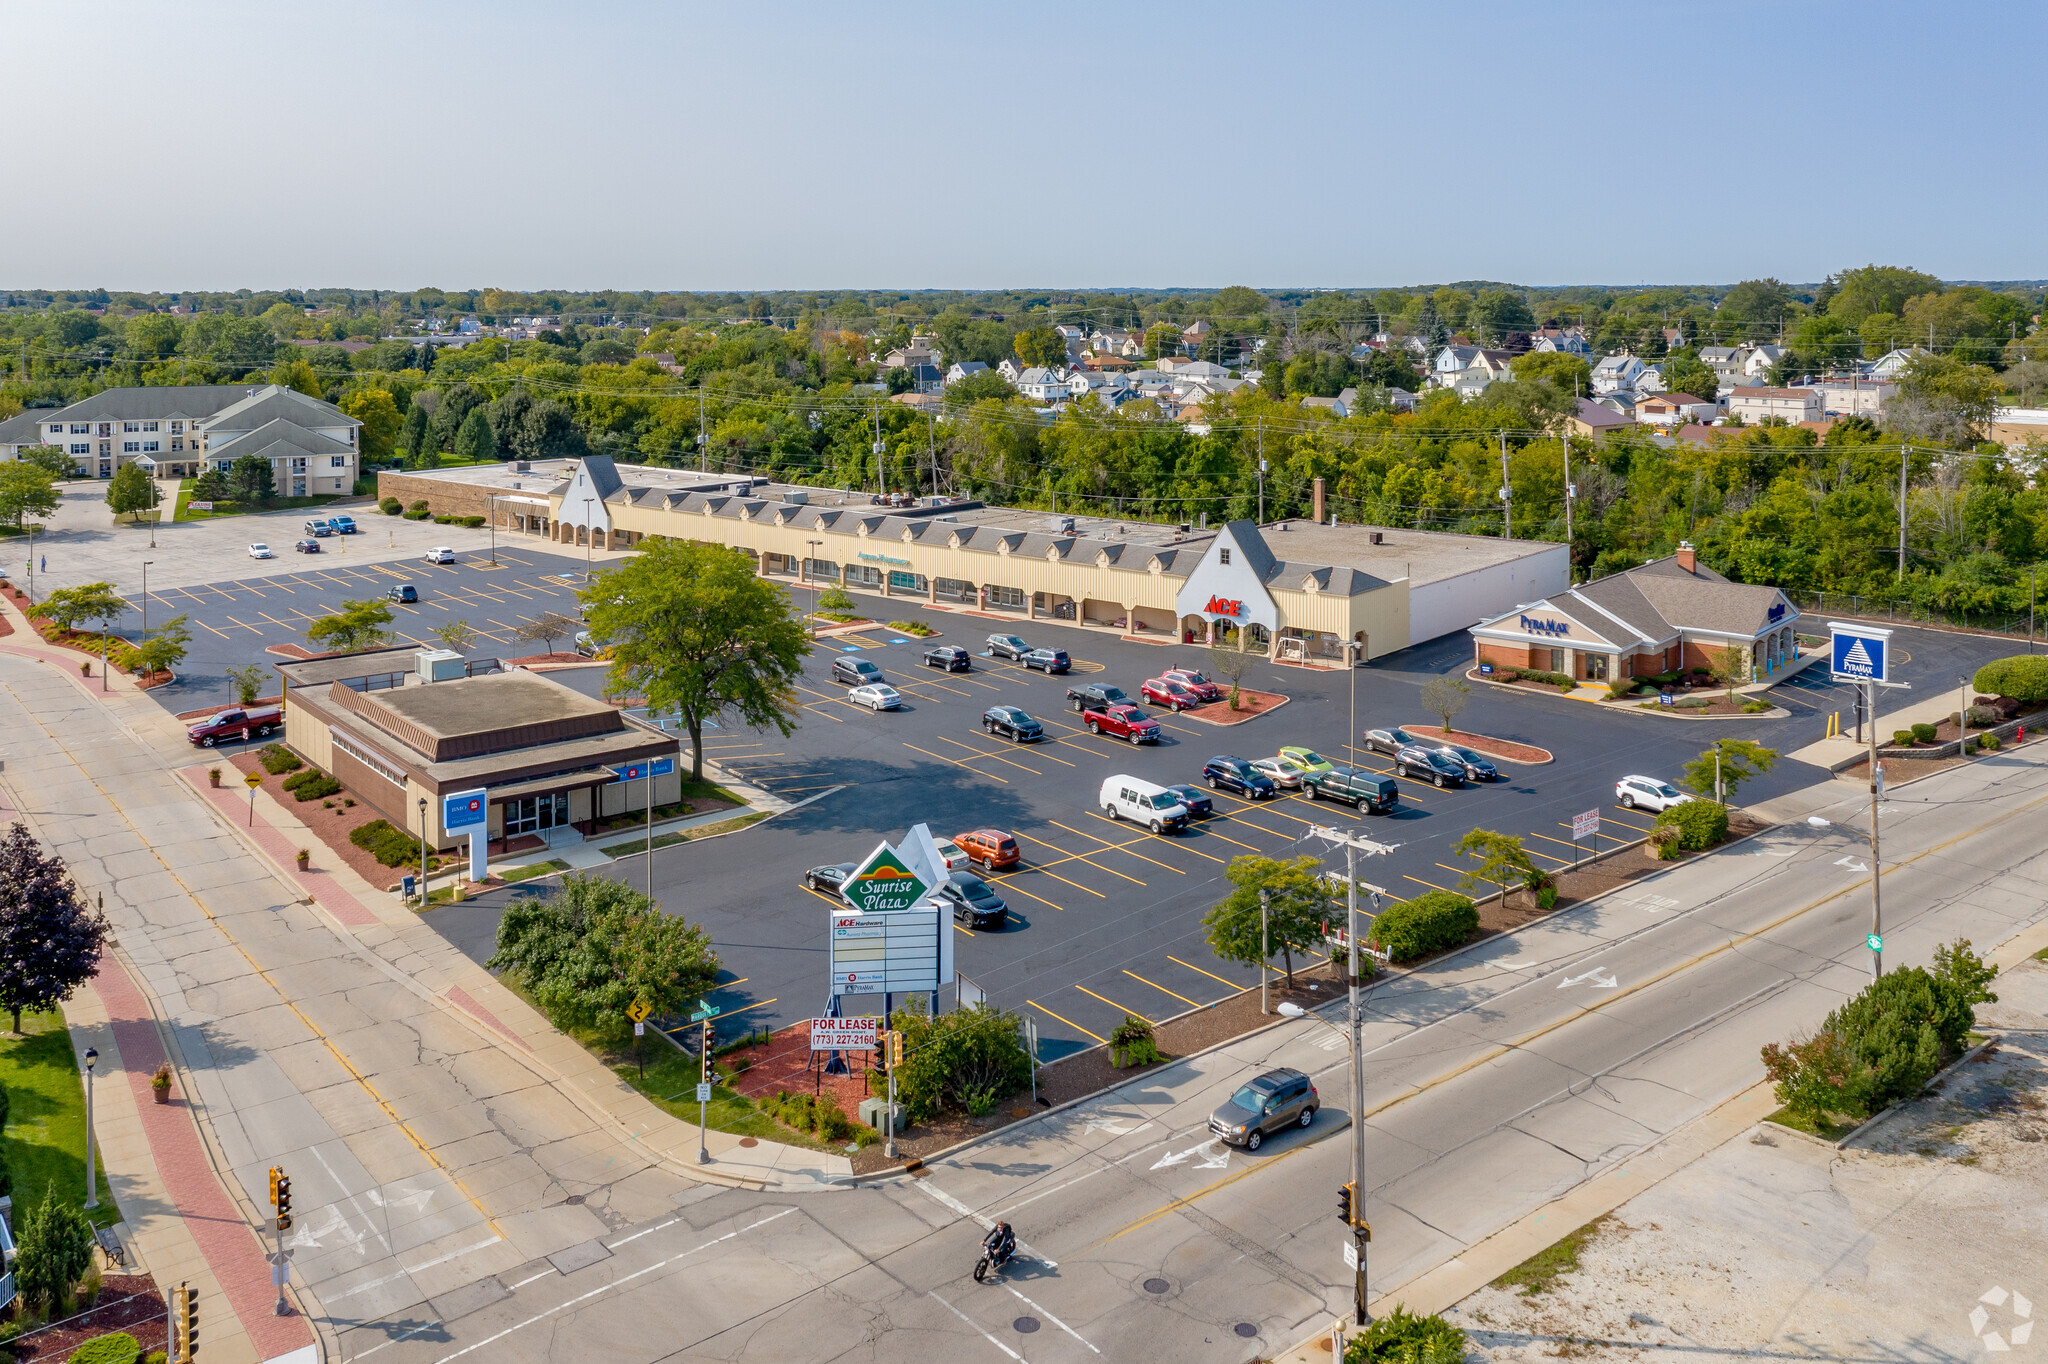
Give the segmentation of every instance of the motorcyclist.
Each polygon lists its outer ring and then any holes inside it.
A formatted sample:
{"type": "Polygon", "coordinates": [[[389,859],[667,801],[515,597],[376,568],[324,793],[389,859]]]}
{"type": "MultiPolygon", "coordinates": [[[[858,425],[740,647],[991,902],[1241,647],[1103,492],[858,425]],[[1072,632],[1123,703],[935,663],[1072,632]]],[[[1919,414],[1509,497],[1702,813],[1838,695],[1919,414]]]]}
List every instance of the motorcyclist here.
{"type": "Polygon", "coordinates": [[[992,1263],[1000,1266],[1015,1254],[1016,1240],[1013,1230],[1007,1222],[997,1221],[983,1242],[984,1249],[989,1253],[992,1263]]]}

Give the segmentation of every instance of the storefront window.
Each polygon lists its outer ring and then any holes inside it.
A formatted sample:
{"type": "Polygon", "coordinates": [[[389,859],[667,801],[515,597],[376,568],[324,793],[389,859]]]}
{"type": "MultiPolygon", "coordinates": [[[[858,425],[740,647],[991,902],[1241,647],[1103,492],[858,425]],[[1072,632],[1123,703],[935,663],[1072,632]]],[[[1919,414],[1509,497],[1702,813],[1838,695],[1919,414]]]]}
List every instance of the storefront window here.
{"type": "Polygon", "coordinates": [[[507,836],[538,832],[567,825],[569,821],[567,793],[553,793],[530,797],[518,798],[505,803],[505,832],[507,836]]]}
{"type": "Polygon", "coordinates": [[[889,586],[892,591],[926,592],[928,588],[928,581],[924,575],[893,570],[889,574],[889,586]]]}

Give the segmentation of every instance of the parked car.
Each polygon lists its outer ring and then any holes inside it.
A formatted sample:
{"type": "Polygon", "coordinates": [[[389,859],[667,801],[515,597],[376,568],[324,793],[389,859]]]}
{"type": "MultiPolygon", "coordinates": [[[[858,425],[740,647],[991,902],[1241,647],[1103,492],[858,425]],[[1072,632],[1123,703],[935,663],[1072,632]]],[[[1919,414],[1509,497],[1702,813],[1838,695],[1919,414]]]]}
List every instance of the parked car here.
{"type": "Polygon", "coordinates": [[[1616,787],[1616,802],[1625,808],[1642,808],[1658,812],[1696,798],[1660,780],[1643,776],[1632,775],[1621,778],[1616,787]]]}
{"type": "Polygon", "coordinates": [[[1129,775],[1117,775],[1104,780],[1099,791],[1098,802],[1104,814],[1112,820],[1128,819],[1148,827],[1155,835],[1185,826],[1190,814],[1172,789],[1129,775]]]}
{"type": "Polygon", "coordinates": [[[423,556],[426,562],[437,564],[454,564],[456,560],[455,552],[449,547],[436,547],[431,549],[423,556]]]}
{"type": "Polygon", "coordinates": [[[1018,707],[998,704],[984,711],[981,721],[983,727],[990,737],[1004,736],[1016,743],[1033,742],[1045,737],[1041,723],[1018,707]]]}
{"type": "Polygon", "coordinates": [[[877,665],[866,659],[840,656],[833,659],[830,670],[832,679],[850,686],[862,686],[881,682],[884,675],[877,665]]]}
{"type": "Polygon", "coordinates": [[[270,559],[275,557],[271,548],[265,543],[254,543],[248,546],[248,556],[257,559],[270,559]]]}
{"type": "Polygon", "coordinates": [[[1017,661],[1027,670],[1040,670],[1048,675],[1068,673],[1072,661],[1065,650],[1053,648],[1032,648],[1017,661]]]}
{"type": "Polygon", "coordinates": [[[352,517],[343,515],[329,518],[328,523],[334,532],[341,535],[352,535],[358,533],[358,528],[352,517]]]}
{"type": "Polygon", "coordinates": [[[971,657],[966,650],[955,646],[938,646],[924,652],[921,659],[925,666],[939,668],[949,672],[971,670],[971,657]]]}
{"type": "Polygon", "coordinates": [[[410,584],[399,584],[388,589],[385,595],[390,600],[402,603],[416,603],[419,599],[416,587],[410,584]]]}
{"type": "Polygon", "coordinates": [[[1192,669],[1168,669],[1162,675],[1165,679],[1178,682],[1193,691],[1205,702],[1220,700],[1225,693],[1223,689],[1198,670],[1192,669]]]}
{"type": "Polygon", "coordinates": [[[1435,749],[1418,744],[1403,745],[1395,751],[1394,764],[1397,776],[1409,776],[1412,772],[1440,787],[1463,784],[1465,774],[1463,765],[1445,757],[1435,749]]]}
{"type": "Polygon", "coordinates": [[[1200,788],[1189,784],[1169,784],[1164,789],[1176,795],[1187,809],[1190,819],[1205,818],[1213,813],[1214,805],[1212,797],[1200,788]]]}
{"type": "Polygon", "coordinates": [[[1166,707],[1177,712],[1202,704],[1202,700],[1192,689],[1177,681],[1163,676],[1149,679],[1142,684],[1140,693],[1142,700],[1166,707]]]}
{"type": "Polygon", "coordinates": [[[594,658],[598,657],[604,646],[591,631],[583,630],[576,633],[573,644],[574,651],[580,656],[594,658]]]}
{"type": "Polygon", "coordinates": [[[1003,928],[1007,920],[1007,904],[982,878],[969,872],[959,871],[951,874],[940,890],[941,897],[951,904],[953,919],[973,929],[990,930],[1003,928]]]}
{"type": "Polygon", "coordinates": [[[1283,746],[1278,751],[1278,756],[1292,763],[1306,774],[1313,774],[1329,770],[1335,765],[1332,760],[1321,755],[1312,749],[1300,746],[1283,746]]]}
{"type": "Polygon", "coordinates": [[[335,533],[334,528],[328,520],[322,519],[309,519],[303,525],[302,530],[307,535],[317,537],[325,537],[335,533]]]}
{"type": "Polygon", "coordinates": [[[970,863],[969,856],[955,840],[943,838],[935,839],[934,845],[945,867],[948,872],[965,869],[970,863]]]}
{"type": "Polygon", "coordinates": [[[1305,1129],[1312,1125],[1320,1097],[1309,1077],[1296,1069],[1280,1068],[1262,1074],[1239,1089],[1210,1115],[1209,1129],[1228,1144],[1256,1151],[1267,1136],[1294,1125],[1305,1129]]]}
{"type": "Polygon", "coordinates": [[[1361,811],[1375,813],[1390,813],[1398,803],[1399,785],[1395,778],[1350,765],[1334,765],[1323,771],[1310,773],[1304,778],[1310,800],[1325,799],[1350,804],[1361,811]]]}
{"type": "Polygon", "coordinates": [[[1123,738],[1134,744],[1158,741],[1161,735],[1161,727],[1136,705],[1118,704],[1103,710],[1088,710],[1084,716],[1084,724],[1091,734],[1123,738]]]}
{"type": "Polygon", "coordinates": [[[315,539],[300,539],[295,542],[294,551],[301,553],[321,553],[319,542],[315,539]]]}
{"type": "Polygon", "coordinates": [[[1212,790],[1231,790],[1251,800],[1274,798],[1278,793],[1278,787],[1271,777],[1257,770],[1250,761],[1239,757],[1225,755],[1213,757],[1206,762],[1203,769],[1204,780],[1212,790]]]}
{"type": "Polygon", "coordinates": [[[1277,757],[1255,759],[1252,764],[1254,769],[1272,779],[1277,787],[1283,790],[1299,790],[1303,785],[1304,770],[1288,760],[1277,757]]]}
{"type": "Polygon", "coordinates": [[[276,707],[253,709],[237,707],[220,712],[204,721],[188,726],[188,741],[195,746],[212,747],[223,740],[240,738],[245,741],[252,737],[266,737],[283,726],[282,711],[276,707]]]}
{"type": "Polygon", "coordinates": [[[873,683],[852,688],[847,699],[852,703],[866,706],[875,712],[901,708],[903,698],[894,688],[884,683],[873,683]]]}
{"type": "Polygon", "coordinates": [[[836,896],[846,880],[859,865],[855,862],[843,862],[812,868],[804,873],[803,882],[810,889],[836,896]]]}
{"type": "Polygon", "coordinates": [[[1118,687],[1105,684],[1090,683],[1069,688],[1066,696],[1075,712],[1106,709],[1115,705],[1131,703],[1131,698],[1118,687]]]}
{"type": "Polygon", "coordinates": [[[1031,651],[1033,647],[1019,637],[1012,634],[993,634],[987,637],[986,644],[991,656],[1014,661],[1021,660],[1023,656],[1031,651]]]}
{"type": "Polygon", "coordinates": [[[1011,833],[995,829],[985,828],[960,833],[951,841],[964,851],[968,858],[987,872],[1019,865],[1021,861],[1020,843],[1011,833]]]}
{"type": "Polygon", "coordinates": [[[1492,781],[1499,778],[1500,772],[1490,759],[1474,750],[1456,745],[1445,744],[1437,747],[1436,752],[1461,766],[1467,779],[1474,781],[1492,781]]]}
{"type": "Polygon", "coordinates": [[[1401,728],[1368,729],[1364,734],[1364,742],[1367,749],[1393,756],[1404,746],[1423,746],[1424,741],[1401,728]]]}

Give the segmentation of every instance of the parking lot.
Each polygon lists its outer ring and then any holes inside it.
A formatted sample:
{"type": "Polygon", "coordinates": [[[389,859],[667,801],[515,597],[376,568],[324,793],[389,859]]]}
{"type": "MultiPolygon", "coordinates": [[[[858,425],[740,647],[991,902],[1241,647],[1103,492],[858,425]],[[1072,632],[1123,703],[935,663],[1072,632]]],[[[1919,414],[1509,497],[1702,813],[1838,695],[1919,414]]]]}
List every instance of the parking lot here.
{"type": "MultiPolygon", "coordinates": [[[[656,853],[656,891],[672,909],[706,925],[728,971],[716,1001],[734,1032],[818,1015],[827,1005],[826,911],[834,901],[801,885],[806,868],[857,859],[920,820],[941,837],[988,825],[1016,833],[1025,864],[990,878],[1013,912],[1011,926],[995,933],[957,928],[957,968],[995,1002],[1034,1015],[1051,1055],[1107,1037],[1126,1012],[1156,1021],[1256,983],[1257,971],[1218,960],[1208,949],[1200,919],[1228,891],[1224,870],[1235,856],[1316,854],[1341,871],[1343,854],[1310,837],[1312,825],[1333,824],[1397,846],[1389,856],[1362,860],[1360,875],[1400,900],[1434,888],[1458,890],[1462,869],[1449,847],[1474,826],[1520,835],[1536,864],[1555,869],[1573,861],[1572,816],[1601,810],[1605,845],[1640,836],[1651,817],[1614,805],[1614,781],[1636,771],[1671,778],[1714,737],[1754,736],[1777,747],[1771,721],[1697,725],[1600,712],[1581,702],[1480,690],[1459,722],[1463,727],[1552,748],[1558,761],[1538,768],[1503,764],[1502,781],[1450,790],[1403,778],[1398,813],[1372,817],[1291,794],[1255,804],[1215,792],[1216,814],[1181,833],[1159,836],[1102,816],[1095,800],[1103,778],[1124,772],[1162,783],[1199,782],[1203,761],[1219,753],[1259,758],[1294,743],[1386,773],[1388,761],[1346,744],[1353,681],[1359,729],[1427,722],[1415,693],[1426,680],[1469,661],[1469,643],[1454,636],[1350,673],[1257,665],[1244,683],[1291,697],[1279,710],[1228,728],[1147,707],[1163,726],[1160,744],[1139,746],[1087,734],[1063,697],[1073,680],[1112,682],[1130,692],[1168,666],[1201,666],[1203,650],[1139,644],[1041,621],[1019,629],[1029,641],[1068,649],[1076,674],[1053,678],[984,656],[984,636],[1016,627],[963,614],[932,615],[944,635],[928,643],[882,627],[820,643],[803,671],[799,728],[788,737],[722,729],[707,737],[707,759],[802,806],[755,829],[656,853]],[[846,701],[846,686],[829,681],[831,662],[843,652],[875,662],[907,701],[902,710],[876,714],[846,701]],[[1046,725],[1045,741],[1020,746],[986,737],[978,719],[989,704],[1019,705],[1046,725]],[[976,653],[972,672],[947,674],[919,666],[931,643],[961,644],[976,653]]],[[[478,959],[487,958],[497,916],[514,890],[432,913],[429,920],[478,959]]],[[[1748,801],[1815,780],[1817,771],[1788,762],[1742,791],[1748,801]]]]}
{"type": "MultiPolygon", "coordinates": [[[[1879,738],[1887,742],[1896,726],[1885,718],[1894,709],[1933,697],[1957,698],[1962,680],[1992,660],[2027,651],[2025,640],[1897,626],[1894,631],[1890,670],[1893,681],[1906,683],[1906,689],[1887,688],[1878,701],[1879,738]]],[[[1773,745],[1788,750],[1823,738],[1831,716],[1839,714],[1842,733],[1855,732],[1857,687],[1833,681],[1824,663],[1812,666],[1766,693],[1766,697],[1792,713],[1792,718],[1779,724],[1780,740],[1773,745]]],[[[1802,634],[1825,636],[1825,621],[1811,617],[1802,622],[1802,634]]]]}

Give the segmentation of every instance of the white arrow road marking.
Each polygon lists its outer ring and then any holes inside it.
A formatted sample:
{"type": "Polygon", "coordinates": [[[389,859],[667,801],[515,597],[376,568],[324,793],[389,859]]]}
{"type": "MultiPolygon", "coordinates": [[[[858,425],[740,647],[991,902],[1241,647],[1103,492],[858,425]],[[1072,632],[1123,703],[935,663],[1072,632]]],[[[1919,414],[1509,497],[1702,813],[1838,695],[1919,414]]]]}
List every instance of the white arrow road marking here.
{"type": "Polygon", "coordinates": [[[338,1235],[350,1249],[360,1250],[366,1237],[365,1233],[356,1229],[335,1205],[327,1205],[319,1210],[315,1217],[296,1227],[288,1240],[293,1248],[320,1248],[326,1238],[338,1235]]]}
{"type": "Polygon", "coordinates": [[[1981,1305],[1971,1311],[1969,1318],[1972,1328],[1973,1335],[1981,1336],[1985,1326],[1988,1322],[1989,1316],[1981,1305]]]}
{"type": "Polygon", "coordinates": [[[1229,1152],[1220,1139],[1213,1137],[1202,1144],[1179,1153],[1168,1153],[1149,1168],[1155,1170],[1178,1165],[1197,1155],[1205,1156],[1204,1160],[1193,1168],[1204,1169],[1226,1168],[1229,1152]]]}
{"type": "Polygon", "coordinates": [[[1846,855],[1832,864],[1857,872],[1867,872],[1868,868],[1866,864],[1846,855]]]}
{"type": "Polygon", "coordinates": [[[1983,1338],[1983,1343],[1988,1352],[2009,1352],[2010,1348],[1997,1332],[1993,1331],[1986,1334],[1983,1338]]]}
{"type": "Polygon", "coordinates": [[[1557,988],[1565,989],[1591,980],[1594,989],[1618,989],[1618,979],[1612,973],[1597,967],[1583,974],[1563,979],[1557,988]]]}
{"type": "Polygon", "coordinates": [[[1141,1122],[1134,1126],[1126,1126],[1127,1119],[1091,1117],[1086,1120],[1083,1134],[1101,1131],[1113,1137],[1119,1137],[1133,1134],[1150,1126],[1150,1122],[1141,1122]]]}

